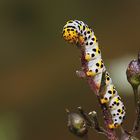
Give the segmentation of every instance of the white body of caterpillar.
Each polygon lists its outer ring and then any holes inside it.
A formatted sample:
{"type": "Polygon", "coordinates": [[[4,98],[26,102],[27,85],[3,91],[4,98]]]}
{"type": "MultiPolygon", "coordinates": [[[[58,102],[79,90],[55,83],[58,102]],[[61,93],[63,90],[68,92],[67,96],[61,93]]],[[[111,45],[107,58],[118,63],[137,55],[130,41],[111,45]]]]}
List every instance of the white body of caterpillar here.
{"type": "Polygon", "coordinates": [[[85,60],[87,61],[87,65],[88,69],[86,72],[86,75],[93,78],[94,81],[98,89],[100,89],[102,76],[103,72],[105,72],[105,87],[102,95],[100,100],[102,104],[106,104],[109,110],[110,110],[110,115],[111,113],[113,123],[111,124],[109,124],[109,128],[116,128],[121,125],[125,116],[125,108],[118,93],[115,88],[109,75],[104,65],[103,61],[101,57],[101,52],[99,48],[96,36],[94,34],[93,30],[86,25],[86,24],[81,21],[75,20],[71,20],[67,22],[63,29],[63,35],[64,39],[70,43],[77,44],[79,44],[84,48],[85,52],[85,60]]]}

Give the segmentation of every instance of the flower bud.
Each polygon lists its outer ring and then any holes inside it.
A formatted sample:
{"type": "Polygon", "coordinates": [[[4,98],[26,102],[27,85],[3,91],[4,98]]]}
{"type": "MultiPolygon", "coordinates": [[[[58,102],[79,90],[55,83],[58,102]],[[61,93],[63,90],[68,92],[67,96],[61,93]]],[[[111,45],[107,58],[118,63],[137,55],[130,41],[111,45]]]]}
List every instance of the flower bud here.
{"type": "Polygon", "coordinates": [[[140,84],[140,52],[138,55],[138,59],[136,60],[132,60],[129,64],[127,70],[126,69],[127,78],[130,84],[134,87],[138,87],[140,84]]]}
{"type": "Polygon", "coordinates": [[[76,135],[82,137],[86,135],[88,131],[87,128],[87,124],[85,120],[82,116],[77,113],[68,113],[68,127],[71,132],[76,135]]]}

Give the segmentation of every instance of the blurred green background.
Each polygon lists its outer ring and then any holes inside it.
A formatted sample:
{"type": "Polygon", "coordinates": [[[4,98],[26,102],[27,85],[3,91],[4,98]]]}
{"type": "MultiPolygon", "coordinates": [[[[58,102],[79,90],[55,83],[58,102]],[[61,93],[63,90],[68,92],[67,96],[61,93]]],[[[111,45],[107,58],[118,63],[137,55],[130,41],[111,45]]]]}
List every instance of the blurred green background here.
{"type": "MultiPolygon", "coordinates": [[[[0,0],[0,140],[57,140],[76,140],[80,139],[69,133],[69,132],[66,126],[67,120],[67,116],[65,112],[65,107],[75,112],[77,106],[81,106],[88,112],[94,110],[98,111],[98,116],[102,123],[101,112],[97,101],[95,95],[92,93],[85,80],[82,80],[76,77],[75,70],[80,69],[79,50],[63,41],[61,33],[62,29],[67,20],[72,19],[82,20],[90,26],[94,28],[95,33],[98,38],[100,47],[102,51],[102,55],[106,65],[127,109],[127,118],[124,123],[124,127],[129,131],[132,127],[132,123],[134,119],[134,105],[132,95],[132,90],[127,82],[125,72],[129,61],[137,57],[137,54],[140,49],[140,41],[139,37],[140,31],[140,0],[129,0],[125,1],[119,0],[89,0],[85,1],[81,0],[72,0],[68,1],[64,0],[33,0],[0,0]]],[[[90,139],[105,140],[106,138],[92,131],[89,137],[90,139]]]]}

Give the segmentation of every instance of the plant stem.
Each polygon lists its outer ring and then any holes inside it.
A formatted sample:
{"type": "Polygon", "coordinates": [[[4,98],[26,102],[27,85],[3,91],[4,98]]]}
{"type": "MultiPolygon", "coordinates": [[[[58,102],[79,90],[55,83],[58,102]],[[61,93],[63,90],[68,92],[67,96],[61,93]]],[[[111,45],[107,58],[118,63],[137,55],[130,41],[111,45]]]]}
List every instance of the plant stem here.
{"type": "Polygon", "coordinates": [[[94,111],[93,111],[88,114],[91,116],[94,123],[94,129],[98,132],[103,134],[107,136],[107,132],[104,128],[100,127],[99,122],[97,117],[97,113],[94,111]]]}
{"type": "Polygon", "coordinates": [[[138,112],[137,103],[139,102],[138,91],[138,87],[137,86],[133,86],[134,98],[135,106],[136,108],[136,112],[138,112]]]}
{"type": "Polygon", "coordinates": [[[103,134],[107,136],[107,131],[105,130],[101,127],[100,128],[99,122],[97,118],[97,113],[95,111],[91,112],[87,115],[82,108],[83,107],[78,107],[78,109],[80,113],[84,118],[87,122],[88,126],[94,129],[99,133],[103,134]]]}
{"type": "Polygon", "coordinates": [[[138,93],[138,86],[133,86],[134,97],[136,112],[136,119],[133,126],[132,133],[135,135],[138,130],[139,130],[140,124],[140,101],[138,93]]]}
{"type": "Polygon", "coordinates": [[[91,127],[93,123],[92,121],[89,117],[84,111],[82,108],[83,107],[78,107],[78,109],[80,113],[86,121],[89,127],[90,126],[91,127]]]}
{"type": "MultiPolygon", "coordinates": [[[[99,102],[101,107],[104,118],[104,122],[106,127],[107,135],[108,139],[111,140],[118,140],[117,136],[114,130],[113,129],[109,129],[108,125],[111,123],[112,123],[112,118],[109,111],[108,110],[106,106],[101,104],[100,101],[99,102]]],[[[98,99],[99,100],[99,89],[97,88],[95,83],[92,77],[87,77],[87,80],[89,85],[91,89],[96,95],[98,99]]],[[[87,61],[85,59],[85,51],[82,47],[81,49],[81,54],[82,54],[81,58],[81,62],[83,69],[83,70],[86,74],[87,68],[88,70],[87,61]]]]}
{"type": "Polygon", "coordinates": [[[138,54],[138,61],[140,64],[140,51],[138,54]]]}

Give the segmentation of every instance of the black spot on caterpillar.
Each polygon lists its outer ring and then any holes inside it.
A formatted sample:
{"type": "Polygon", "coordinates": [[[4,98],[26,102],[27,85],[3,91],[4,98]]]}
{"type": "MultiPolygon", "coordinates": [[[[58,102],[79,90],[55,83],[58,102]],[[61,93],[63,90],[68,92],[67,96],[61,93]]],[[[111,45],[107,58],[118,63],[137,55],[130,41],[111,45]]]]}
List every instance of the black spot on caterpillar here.
{"type": "Polygon", "coordinates": [[[86,24],[81,21],[75,20],[71,20],[67,22],[67,23],[64,27],[62,32],[64,39],[70,43],[77,44],[75,45],[79,44],[84,47],[85,53],[85,59],[87,62],[88,70],[86,71],[86,75],[93,78],[94,82],[95,82],[97,87],[100,88],[101,82],[102,73],[105,72],[105,85],[104,94],[100,97],[102,97],[100,101],[102,104],[106,104],[110,113],[112,117],[112,124],[109,124],[109,128],[112,129],[112,128],[116,128],[121,125],[125,117],[125,108],[121,99],[113,84],[108,72],[106,72],[106,69],[104,65],[103,61],[101,57],[101,52],[99,48],[96,36],[94,34],[93,30],[86,25],[86,24]]]}

